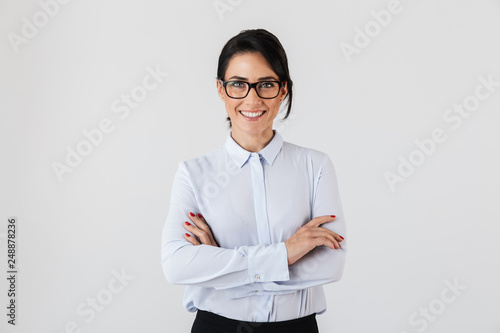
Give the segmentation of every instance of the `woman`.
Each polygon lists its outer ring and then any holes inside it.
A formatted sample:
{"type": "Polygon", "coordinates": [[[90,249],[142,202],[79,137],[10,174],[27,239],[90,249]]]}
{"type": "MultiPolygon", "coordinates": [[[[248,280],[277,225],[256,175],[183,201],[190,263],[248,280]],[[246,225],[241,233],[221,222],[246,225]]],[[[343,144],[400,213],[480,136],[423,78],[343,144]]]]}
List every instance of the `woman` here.
{"type": "Polygon", "coordinates": [[[219,58],[216,84],[218,93],[226,108],[230,129],[225,144],[213,152],[180,163],[173,182],[170,207],[162,237],[162,267],[169,283],[187,285],[183,304],[189,312],[198,311],[191,332],[274,332],[318,332],[315,315],[326,311],[326,301],[321,285],[339,280],[342,275],[346,252],[345,239],[346,230],[334,167],[329,157],[322,152],[285,142],[272,126],[282,103],[286,100],[287,111],[285,118],[290,114],[292,103],[292,85],[285,51],[277,38],[264,29],[243,31],[228,41],[219,58]]]}

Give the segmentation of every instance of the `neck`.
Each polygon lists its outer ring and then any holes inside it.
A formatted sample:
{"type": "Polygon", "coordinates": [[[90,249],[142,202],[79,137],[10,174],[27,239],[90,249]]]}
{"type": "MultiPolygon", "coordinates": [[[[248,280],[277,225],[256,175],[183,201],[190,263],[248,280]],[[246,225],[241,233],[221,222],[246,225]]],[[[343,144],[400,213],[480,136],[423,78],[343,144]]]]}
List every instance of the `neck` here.
{"type": "Polygon", "coordinates": [[[272,128],[263,132],[255,134],[250,134],[238,131],[233,128],[231,131],[231,136],[235,142],[239,145],[244,149],[250,152],[258,152],[264,148],[273,139],[274,135],[272,128]]]}

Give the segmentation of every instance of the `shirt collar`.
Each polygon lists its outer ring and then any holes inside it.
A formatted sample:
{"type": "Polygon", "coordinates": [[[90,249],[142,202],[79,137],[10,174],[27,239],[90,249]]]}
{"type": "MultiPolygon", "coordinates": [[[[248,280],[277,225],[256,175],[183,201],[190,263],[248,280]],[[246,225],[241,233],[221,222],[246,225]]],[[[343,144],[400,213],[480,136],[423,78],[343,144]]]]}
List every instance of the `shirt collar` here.
{"type": "MultiPolygon", "coordinates": [[[[225,144],[225,146],[229,154],[240,168],[243,166],[250,156],[251,152],[248,151],[243,148],[237,143],[234,140],[231,136],[232,131],[229,131],[225,144]]],[[[262,150],[258,152],[267,162],[270,165],[272,165],[283,145],[283,140],[280,134],[275,130],[273,130],[274,135],[272,139],[262,150]]]]}

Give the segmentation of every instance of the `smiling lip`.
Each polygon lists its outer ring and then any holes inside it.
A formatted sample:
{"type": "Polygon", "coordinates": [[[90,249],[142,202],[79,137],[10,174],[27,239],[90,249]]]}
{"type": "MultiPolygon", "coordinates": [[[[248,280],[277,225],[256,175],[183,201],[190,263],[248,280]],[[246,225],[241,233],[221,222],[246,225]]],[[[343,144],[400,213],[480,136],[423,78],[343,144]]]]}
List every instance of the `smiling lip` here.
{"type": "Polygon", "coordinates": [[[266,112],[265,110],[252,111],[240,110],[239,113],[247,120],[251,121],[255,121],[261,118],[266,112]],[[261,115],[257,116],[254,115],[258,114],[259,114],[262,113],[261,115]],[[246,113],[247,115],[243,114],[246,113]],[[254,116],[252,117],[253,114],[254,116]]]}

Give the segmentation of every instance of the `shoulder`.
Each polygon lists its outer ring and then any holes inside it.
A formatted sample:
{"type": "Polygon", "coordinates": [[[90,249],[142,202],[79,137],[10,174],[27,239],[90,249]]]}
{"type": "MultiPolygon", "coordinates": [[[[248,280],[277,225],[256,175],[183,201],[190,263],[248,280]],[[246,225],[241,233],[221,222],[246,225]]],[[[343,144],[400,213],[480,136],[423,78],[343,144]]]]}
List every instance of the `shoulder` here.
{"type": "Polygon", "coordinates": [[[283,146],[283,154],[285,165],[294,165],[299,169],[306,172],[316,182],[318,182],[320,178],[327,177],[332,179],[336,179],[336,169],[329,155],[325,152],[315,149],[302,146],[284,141],[283,146]]]}
{"type": "Polygon", "coordinates": [[[222,158],[225,151],[224,146],[221,146],[216,149],[210,152],[200,156],[187,159],[179,162],[179,169],[187,173],[196,174],[203,172],[215,167],[215,166],[222,158]]]}
{"type": "Polygon", "coordinates": [[[287,141],[283,141],[283,154],[286,159],[290,158],[296,160],[306,161],[315,165],[320,166],[324,164],[329,158],[328,154],[322,151],[315,149],[298,145],[287,141]]]}

